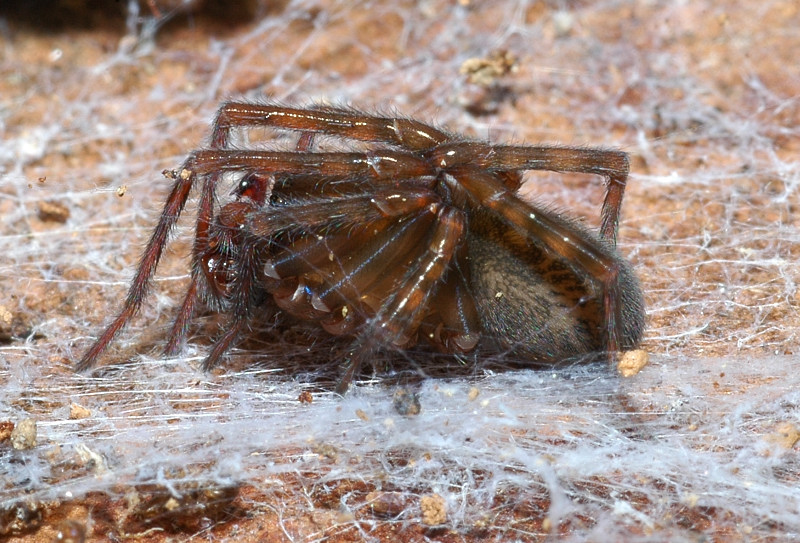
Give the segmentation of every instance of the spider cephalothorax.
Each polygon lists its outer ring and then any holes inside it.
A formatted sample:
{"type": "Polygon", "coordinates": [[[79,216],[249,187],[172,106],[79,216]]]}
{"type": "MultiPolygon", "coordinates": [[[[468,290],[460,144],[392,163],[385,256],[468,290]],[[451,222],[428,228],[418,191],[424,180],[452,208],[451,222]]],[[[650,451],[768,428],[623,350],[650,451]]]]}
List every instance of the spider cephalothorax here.
{"type": "Polygon", "coordinates": [[[323,107],[297,109],[273,104],[225,103],[214,121],[211,148],[194,152],[178,172],[171,172],[174,185],[138,269],[122,311],[80,361],[78,369],[89,368],[142,303],[168,237],[196,180],[202,180],[194,249],[191,282],[167,344],[168,354],[179,350],[198,301],[230,319],[203,365],[213,367],[246,327],[258,306],[269,302],[298,318],[316,322],[330,334],[355,336],[347,370],[338,387],[343,392],[361,363],[375,348],[405,349],[423,339],[444,353],[466,353],[481,343],[514,350],[529,360],[554,362],[591,353],[610,353],[636,347],[644,330],[643,297],[631,267],[614,249],[618,221],[628,170],[627,155],[621,151],[557,146],[517,146],[465,140],[411,119],[372,116],[351,110],[323,107]],[[523,171],[532,169],[590,173],[607,177],[607,190],[599,235],[574,220],[517,197],[523,171]],[[230,146],[232,130],[260,126],[300,133],[293,151],[243,150],[230,146]],[[370,148],[347,152],[313,150],[316,135],[370,143],[370,148]],[[230,173],[239,174],[232,200],[219,206],[216,202],[217,185],[230,173]]]}

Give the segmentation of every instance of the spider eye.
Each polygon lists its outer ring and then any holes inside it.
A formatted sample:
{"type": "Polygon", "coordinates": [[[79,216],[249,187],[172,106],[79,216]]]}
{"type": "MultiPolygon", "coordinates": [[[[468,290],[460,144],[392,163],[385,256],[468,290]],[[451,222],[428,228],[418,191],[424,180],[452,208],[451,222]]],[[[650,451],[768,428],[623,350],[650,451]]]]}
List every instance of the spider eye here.
{"type": "Polygon", "coordinates": [[[274,207],[284,206],[288,204],[289,202],[290,201],[286,198],[282,197],[283,196],[273,194],[270,199],[270,205],[274,207]]]}
{"type": "Polygon", "coordinates": [[[233,192],[237,199],[247,198],[258,204],[262,204],[266,201],[269,184],[269,179],[254,172],[251,172],[244,176],[239,182],[236,188],[233,192]]]}

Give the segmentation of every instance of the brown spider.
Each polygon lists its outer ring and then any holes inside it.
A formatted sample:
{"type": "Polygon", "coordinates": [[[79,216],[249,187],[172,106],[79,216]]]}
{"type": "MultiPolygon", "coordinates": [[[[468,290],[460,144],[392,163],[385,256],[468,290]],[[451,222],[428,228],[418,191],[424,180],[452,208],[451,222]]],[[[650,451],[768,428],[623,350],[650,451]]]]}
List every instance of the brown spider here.
{"type": "Polygon", "coordinates": [[[291,108],[278,105],[231,102],[223,104],[214,121],[210,148],[191,153],[180,171],[170,173],[175,182],[138,268],[122,310],[76,366],[79,371],[90,368],[120,330],[139,309],[148,291],[163,249],[196,180],[202,179],[190,284],[166,345],[166,354],[176,354],[183,343],[198,301],[228,316],[228,324],[203,363],[204,370],[215,366],[253,318],[255,308],[270,301],[293,316],[316,322],[330,334],[355,336],[346,371],[336,390],[343,393],[364,360],[378,348],[403,349],[414,345],[420,337],[444,353],[467,353],[479,344],[512,349],[527,360],[554,362],[602,351],[609,355],[636,347],[644,330],[643,295],[631,267],[614,249],[619,215],[629,167],[627,154],[615,150],[554,146],[518,146],[469,141],[411,119],[372,116],[352,110],[327,107],[291,108]],[[575,220],[516,197],[524,169],[598,174],[608,179],[599,236],[575,220]],[[231,147],[233,129],[263,127],[300,132],[295,151],[240,150],[231,147]],[[366,150],[347,152],[311,151],[316,135],[360,141],[366,150]],[[217,186],[223,176],[239,176],[231,201],[217,205],[217,186]]]}

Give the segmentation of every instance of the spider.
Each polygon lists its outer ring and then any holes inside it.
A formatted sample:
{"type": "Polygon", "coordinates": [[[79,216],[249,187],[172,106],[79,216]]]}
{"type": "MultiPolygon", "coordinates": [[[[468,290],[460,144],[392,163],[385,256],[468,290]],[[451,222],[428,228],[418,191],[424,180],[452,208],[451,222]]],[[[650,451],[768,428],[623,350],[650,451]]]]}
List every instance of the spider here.
{"type": "Polygon", "coordinates": [[[147,295],[162,252],[195,183],[201,183],[189,286],[164,350],[168,356],[179,353],[198,303],[225,315],[228,321],[202,365],[207,370],[215,366],[253,320],[258,307],[268,303],[302,320],[313,321],[330,334],[353,336],[352,347],[342,356],[346,368],[336,390],[343,394],[364,361],[379,349],[408,349],[422,339],[435,349],[450,354],[468,353],[479,347],[510,349],[527,361],[550,363],[604,352],[611,359],[616,352],[636,348],[644,331],[643,294],[631,267],[615,250],[619,216],[629,168],[628,155],[616,150],[562,146],[501,145],[466,139],[409,118],[376,116],[349,109],[329,107],[292,108],[270,103],[227,102],[221,106],[213,123],[210,148],[194,151],[178,171],[164,172],[174,183],[142,258],[121,311],[76,365],[79,371],[92,367],[120,330],[136,314],[147,295]],[[604,175],[607,186],[597,235],[574,219],[517,197],[525,169],[604,175]],[[236,149],[230,140],[236,132],[258,127],[298,134],[293,151],[236,149]],[[319,137],[353,142],[353,151],[319,151],[319,137]],[[225,204],[218,202],[217,185],[233,177],[235,188],[225,204]]]}

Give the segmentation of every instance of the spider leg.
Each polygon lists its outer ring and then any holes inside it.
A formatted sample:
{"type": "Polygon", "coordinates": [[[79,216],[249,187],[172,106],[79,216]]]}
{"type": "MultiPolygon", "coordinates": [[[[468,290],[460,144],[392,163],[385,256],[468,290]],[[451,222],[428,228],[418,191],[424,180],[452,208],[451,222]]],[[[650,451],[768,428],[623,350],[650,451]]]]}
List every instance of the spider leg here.
{"type": "Polygon", "coordinates": [[[457,353],[465,353],[471,351],[477,344],[481,336],[481,323],[477,307],[469,285],[457,263],[451,266],[445,280],[430,302],[430,308],[437,311],[423,322],[423,332],[427,337],[428,341],[446,352],[457,353]]]}
{"type": "Polygon", "coordinates": [[[393,180],[435,176],[437,172],[428,160],[408,152],[388,150],[373,151],[364,153],[350,152],[322,152],[314,153],[283,151],[251,151],[210,149],[197,151],[190,156],[185,169],[196,175],[205,175],[230,171],[256,171],[263,174],[276,173],[293,173],[326,177],[358,177],[393,180]]]}
{"type": "Polygon", "coordinates": [[[220,107],[214,125],[211,145],[217,148],[227,147],[230,131],[235,128],[266,126],[275,128],[300,131],[306,133],[318,133],[361,141],[382,142],[401,146],[411,150],[421,150],[430,148],[449,139],[447,134],[423,123],[409,119],[390,117],[370,116],[340,108],[327,107],[305,108],[293,108],[270,104],[257,104],[237,102],[227,102],[220,107]]]}
{"type": "Polygon", "coordinates": [[[439,211],[436,224],[424,253],[407,272],[403,281],[376,316],[372,325],[379,333],[383,341],[396,346],[402,346],[410,340],[409,334],[416,331],[422,319],[429,300],[436,291],[436,287],[445,274],[463,236],[465,229],[465,218],[462,211],[452,207],[442,207],[439,211]]]}
{"type": "Polygon", "coordinates": [[[449,169],[444,182],[455,192],[466,191],[473,204],[488,209],[517,232],[532,243],[537,244],[587,273],[601,287],[604,311],[604,324],[605,344],[610,356],[622,347],[629,348],[638,343],[644,329],[644,310],[638,283],[632,271],[611,247],[593,242],[588,232],[574,227],[553,213],[524,202],[507,189],[497,176],[472,167],[461,166],[449,169]]]}
{"type": "Polygon", "coordinates": [[[629,161],[627,153],[616,150],[559,146],[525,146],[495,145],[479,142],[458,142],[456,143],[445,143],[432,150],[431,157],[434,163],[445,169],[465,165],[492,171],[525,170],[542,170],[596,174],[607,178],[606,193],[601,213],[600,237],[615,245],[621,207],[629,171],[629,161]]]}
{"type": "Polygon", "coordinates": [[[377,235],[372,235],[371,231],[364,231],[365,236],[359,238],[362,242],[358,250],[348,255],[346,260],[335,259],[332,265],[320,269],[319,273],[323,275],[325,284],[316,296],[317,302],[326,307],[334,307],[360,301],[366,304],[374,297],[375,285],[385,280],[392,281],[395,270],[401,270],[404,260],[418,248],[419,241],[429,229],[434,218],[435,210],[424,209],[402,221],[391,225],[377,235]]]}
{"type": "Polygon", "coordinates": [[[369,194],[361,194],[306,202],[300,201],[286,207],[278,206],[263,208],[263,212],[256,212],[248,215],[247,232],[260,237],[270,237],[283,230],[293,229],[312,230],[326,227],[340,229],[346,226],[353,226],[389,218],[398,218],[409,212],[436,205],[440,198],[434,193],[425,189],[411,190],[386,187],[380,188],[369,194]]]}
{"type": "Polygon", "coordinates": [[[83,371],[93,366],[100,355],[116,335],[138,311],[151,286],[152,279],[171,231],[175,225],[184,207],[196,176],[184,170],[175,177],[172,188],[153,234],[148,242],[120,313],[105,330],[84,355],[76,367],[76,371],[83,371]]]}
{"type": "Polygon", "coordinates": [[[190,283],[179,311],[174,321],[169,334],[169,338],[163,352],[165,356],[172,357],[178,355],[185,341],[189,327],[189,322],[194,313],[198,296],[198,282],[199,272],[195,272],[193,267],[190,283]]]}
{"type": "MultiPolygon", "coordinates": [[[[197,214],[191,269],[191,280],[180,309],[170,331],[169,338],[164,350],[165,356],[174,356],[178,354],[185,340],[189,327],[189,322],[195,311],[201,279],[200,265],[200,256],[209,243],[209,231],[213,218],[214,195],[219,178],[219,174],[212,174],[204,178],[197,214]]],[[[188,171],[185,167],[182,171],[188,171]]]]}
{"type": "MultiPolygon", "coordinates": [[[[281,281],[290,288],[270,289],[279,307],[297,316],[305,316],[309,320],[318,320],[321,326],[334,335],[353,334],[358,326],[374,314],[386,297],[385,290],[400,282],[404,268],[404,264],[417,258],[422,251],[418,240],[425,238],[435,218],[435,210],[423,209],[381,229],[373,227],[359,229],[351,234],[340,234],[357,243],[351,245],[349,252],[330,253],[333,258],[315,262],[311,261],[295,262],[296,273],[281,281]]],[[[269,271],[277,271],[281,267],[273,266],[269,271]]]]}
{"type": "Polygon", "coordinates": [[[451,207],[442,207],[438,213],[436,224],[424,253],[420,256],[406,273],[402,282],[369,324],[350,360],[344,374],[336,387],[336,393],[344,394],[363,363],[377,347],[385,345],[401,347],[410,341],[425,316],[424,312],[449,266],[462,239],[466,225],[462,211],[451,207]]]}

